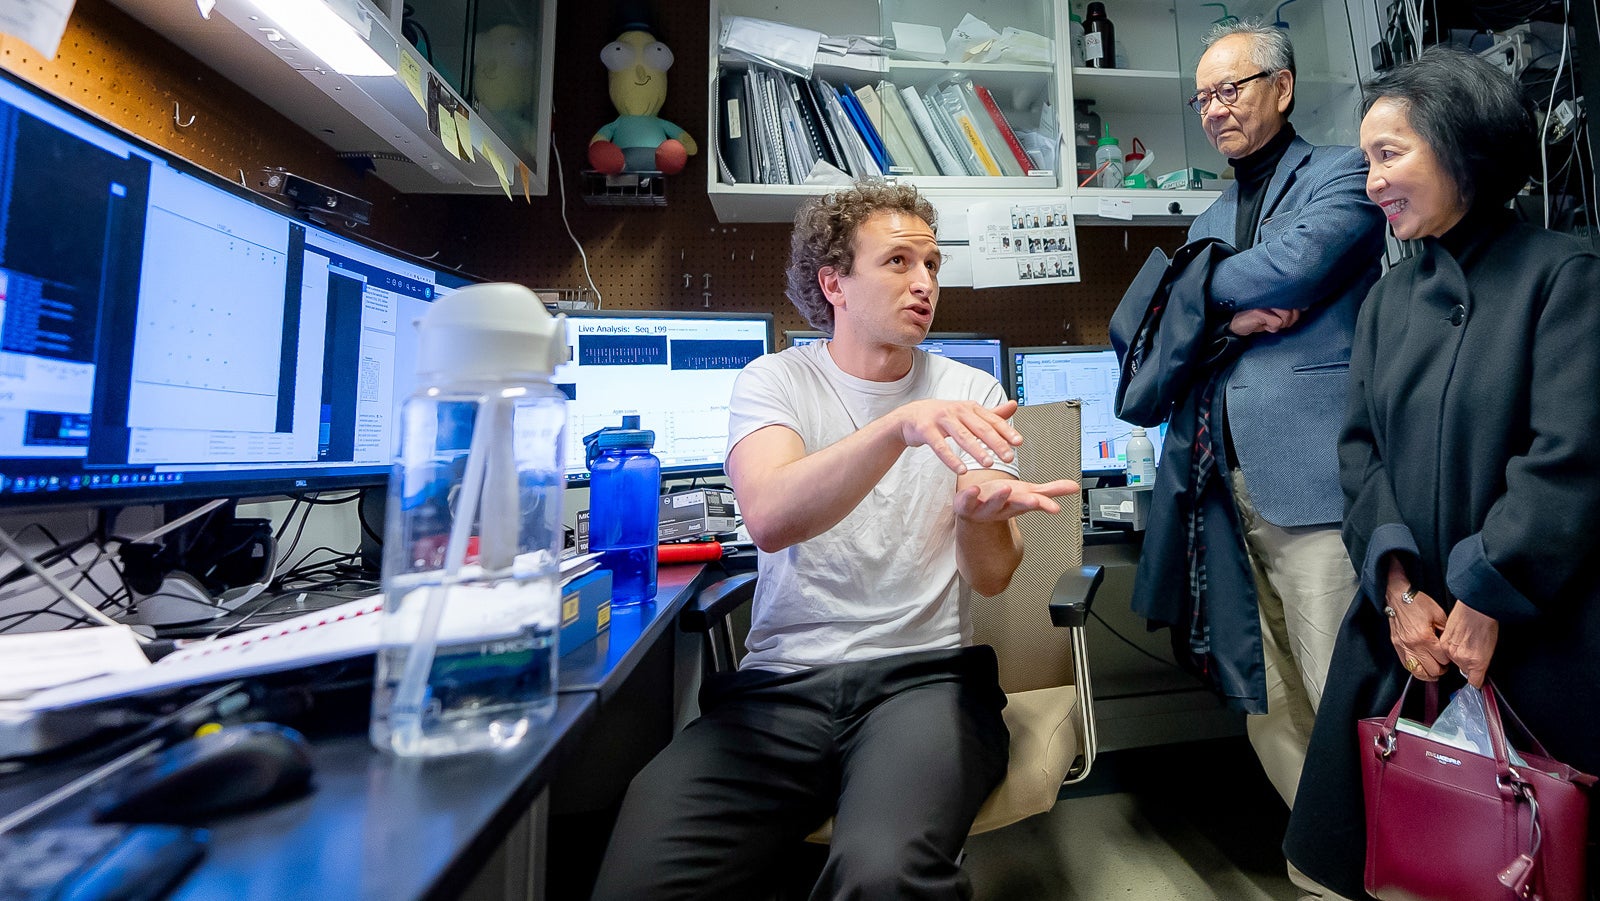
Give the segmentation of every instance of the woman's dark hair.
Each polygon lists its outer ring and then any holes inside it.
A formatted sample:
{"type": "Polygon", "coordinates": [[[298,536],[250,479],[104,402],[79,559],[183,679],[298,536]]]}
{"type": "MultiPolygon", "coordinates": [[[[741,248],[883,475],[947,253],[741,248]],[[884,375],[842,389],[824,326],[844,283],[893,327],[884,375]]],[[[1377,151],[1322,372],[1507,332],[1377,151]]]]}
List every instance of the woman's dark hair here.
{"type": "Polygon", "coordinates": [[[871,217],[882,212],[899,213],[920,218],[933,230],[937,217],[935,208],[912,187],[879,179],[865,179],[848,188],[808,200],[797,210],[791,241],[791,260],[787,272],[787,296],[811,326],[832,336],[834,324],[834,309],[821,290],[817,274],[822,267],[834,267],[840,275],[850,276],[854,262],[854,238],[859,227],[871,217]]]}
{"type": "Polygon", "coordinates": [[[1439,47],[1426,48],[1414,62],[1401,65],[1365,84],[1364,113],[1380,98],[1403,105],[1410,125],[1438,156],[1463,201],[1471,207],[1480,203],[1503,204],[1524,186],[1537,164],[1537,140],[1533,116],[1520,86],[1498,68],[1474,55],[1439,47]]]}

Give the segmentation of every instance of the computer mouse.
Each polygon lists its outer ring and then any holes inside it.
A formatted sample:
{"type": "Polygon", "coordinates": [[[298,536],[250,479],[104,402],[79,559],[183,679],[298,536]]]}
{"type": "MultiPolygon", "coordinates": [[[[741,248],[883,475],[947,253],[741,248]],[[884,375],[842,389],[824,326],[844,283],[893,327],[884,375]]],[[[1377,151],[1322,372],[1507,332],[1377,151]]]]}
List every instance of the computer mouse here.
{"type": "Polygon", "coordinates": [[[111,822],[186,824],[205,821],[218,815],[261,806],[303,794],[309,789],[312,769],[308,743],[297,731],[277,724],[253,723],[230,726],[186,740],[131,768],[115,780],[108,797],[96,810],[96,820],[111,822]]]}

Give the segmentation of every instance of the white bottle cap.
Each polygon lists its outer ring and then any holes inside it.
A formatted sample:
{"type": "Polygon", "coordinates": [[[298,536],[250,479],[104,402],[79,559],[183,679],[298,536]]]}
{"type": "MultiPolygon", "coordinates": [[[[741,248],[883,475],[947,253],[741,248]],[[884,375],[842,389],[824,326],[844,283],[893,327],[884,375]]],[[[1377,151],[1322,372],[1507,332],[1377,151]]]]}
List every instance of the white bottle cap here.
{"type": "Polygon", "coordinates": [[[556,366],[567,359],[565,316],[551,316],[535,293],[523,286],[506,282],[468,286],[433,302],[419,322],[418,376],[425,382],[514,380],[521,377],[548,378],[556,366]]]}

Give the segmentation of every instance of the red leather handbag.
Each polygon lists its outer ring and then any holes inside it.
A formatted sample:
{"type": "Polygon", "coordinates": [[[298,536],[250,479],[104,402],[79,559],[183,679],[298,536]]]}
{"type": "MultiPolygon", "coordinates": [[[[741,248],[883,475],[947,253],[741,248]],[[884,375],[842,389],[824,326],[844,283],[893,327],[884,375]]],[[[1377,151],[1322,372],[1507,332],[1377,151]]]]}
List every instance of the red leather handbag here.
{"type": "Polygon", "coordinates": [[[1397,723],[1406,691],[1386,717],[1361,719],[1358,723],[1367,832],[1365,889],[1381,901],[1582,901],[1585,897],[1585,851],[1588,817],[1587,788],[1597,780],[1553,759],[1507,707],[1505,711],[1532,745],[1521,754],[1527,766],[1511,764],[1499,704],[1488,681],[1483,688],[1493,759],[1398,730],[1397,723]]]}

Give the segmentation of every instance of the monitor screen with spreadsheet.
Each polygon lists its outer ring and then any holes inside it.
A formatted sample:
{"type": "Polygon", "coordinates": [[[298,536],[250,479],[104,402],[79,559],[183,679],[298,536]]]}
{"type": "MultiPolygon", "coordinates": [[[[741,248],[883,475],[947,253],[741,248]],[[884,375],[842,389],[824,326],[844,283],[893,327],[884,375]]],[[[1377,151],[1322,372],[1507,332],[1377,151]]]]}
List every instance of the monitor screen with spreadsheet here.
{"type": "Polygon", "coordinates": [[[433,298],[468,283],[464,277],[325,229],[7,76],[0,76],[0,377],[0,508],[151,503],[203,497],[231,497],[382,484],[394,458],[394,408],[412,388],[416,331],[409,325],[433,298]]]}
{"type": "MultiPolygon", "coordinates": [[[[925,340],[918,347],[931,354],[947,357],[990,373],[1005,387],[1009,387],[1010,380],[1004,366],[1005,356],[1003,343],[1000,338],[976,333],[952,332],[930,332],[925,340]]],[[[823,339],[827,336],[819,331],[789,330],[784,332],[790,346],[798,346],[823,339]]]]}
{"type": "MultiPolygon", "coordinates": [[[[1097,346],[1050,346],[1046,347],[1014,347],[1010,352],[1014,382],[1014,397],[1020,405],[1037,404],[1073,399],[1081,402],[1082,471],[1087,475],[1101,475],[1121,472],[1124,466],[1126,445],[1133,425],[1116,418],[1114,411],[1119,365],[1112,348],[1097,346]]],[[[1165,425],[1147,430],[1159,463],[1165,425]]]]}
{"type": "Polygon", "coordinates": [[[729,403],[735,378],[747,363],[772,349],[772,317],[768,314],[625,311],[569,311],[567,329],[571,361],[557,368],[553,381],[568,397],[566,465],[570,483],[586,480],[583,437],[605,426],[620,426],[624,415],[639,414],[641,427],[655,432],[654,454],[661,460],[664,475],[720,474],[727,450],[729,403]]]}

